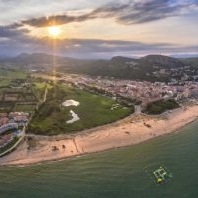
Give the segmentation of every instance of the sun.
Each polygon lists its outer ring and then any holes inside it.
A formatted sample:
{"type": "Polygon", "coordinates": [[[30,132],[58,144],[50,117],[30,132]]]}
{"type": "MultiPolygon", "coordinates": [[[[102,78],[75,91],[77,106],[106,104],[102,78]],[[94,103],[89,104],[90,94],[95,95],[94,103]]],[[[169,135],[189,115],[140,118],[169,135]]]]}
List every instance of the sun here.
{"type": "Polygon", "coordinates": [[[60,27],[56,26],[51,26],[49,27],[48,28],[48,32],[50,35],[51,36],[55,38],[59,36],[61,32],[61,31],[60,27]]]}

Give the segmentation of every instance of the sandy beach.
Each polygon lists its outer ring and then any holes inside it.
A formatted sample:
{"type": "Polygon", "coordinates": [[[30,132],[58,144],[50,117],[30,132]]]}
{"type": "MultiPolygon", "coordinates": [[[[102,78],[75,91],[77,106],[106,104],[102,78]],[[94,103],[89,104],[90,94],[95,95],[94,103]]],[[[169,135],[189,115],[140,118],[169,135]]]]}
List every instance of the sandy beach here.
{"type": "Polygon", "coordinates": [[[31,136],[24,141],[15,151],[8,155],[0,158],[0,165],[25,165],[63,159],[67,157],[76,156],[85,154],[98,152],[121,147],[133,145],[137,144],[162,135],[174,132],[178,130],[187,124],[197,119],[198,115],[198,105],[194,105],[183,108],[176,109],[159,116],[136,115],[132,115],[122,120],[118,121],[114,123],[88,130],[83,131],[75,134],[71,136],[62,135],[54,137],[36,136],[31,136]]]}

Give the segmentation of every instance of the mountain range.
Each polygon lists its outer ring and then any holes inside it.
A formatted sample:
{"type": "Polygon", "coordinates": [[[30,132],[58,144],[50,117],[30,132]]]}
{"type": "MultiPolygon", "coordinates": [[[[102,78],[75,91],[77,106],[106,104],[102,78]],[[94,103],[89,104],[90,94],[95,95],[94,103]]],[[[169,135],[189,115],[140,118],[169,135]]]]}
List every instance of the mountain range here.
{"type": "Polygon", "coordinates": [[[50,70],[54,65],[54,61],[56,67],[58,71],[64,72],[75,73],[79,73],[97,76],[106,76],[124,79],[155,80],[163,80],[163,78],[167,78],[167,76],[155,76],[155,72],[161,71],[167,69],[181,68],[188,65],[191,69],[198,68],[198,58],[186,58],[180,59],[167,56],[159,55],[149,55],[138,59],[119,56],[115,56],[109,60],[83,60],[66,57],[56,56],[51,55],[43,53],[25,54],[25,53],[13,58],[8,58],[0,61],[2,65],[12,65],[12,67],[21,69],[25,69],[34,67],[42,69],[44,68],[50,70]]]}

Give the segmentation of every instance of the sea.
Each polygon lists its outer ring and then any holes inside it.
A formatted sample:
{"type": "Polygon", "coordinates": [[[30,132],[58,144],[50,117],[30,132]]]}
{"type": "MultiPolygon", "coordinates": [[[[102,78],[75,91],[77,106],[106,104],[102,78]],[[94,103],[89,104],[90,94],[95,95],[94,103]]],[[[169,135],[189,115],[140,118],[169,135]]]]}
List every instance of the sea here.
{"type": "Polygon", "coordinates": [[[55,162],[34,165],[23,167],[0,167],[0,198],[198,198],[198,120],[181,129],[179,132],[157,138],[134,146],[118,149],[77,157],[55,162]],[[165,167],[172,174],[172,178],[165,183],[158,185],[150,176],[146,170],[149,167],[154,167],[159,165],[165,167]]]}

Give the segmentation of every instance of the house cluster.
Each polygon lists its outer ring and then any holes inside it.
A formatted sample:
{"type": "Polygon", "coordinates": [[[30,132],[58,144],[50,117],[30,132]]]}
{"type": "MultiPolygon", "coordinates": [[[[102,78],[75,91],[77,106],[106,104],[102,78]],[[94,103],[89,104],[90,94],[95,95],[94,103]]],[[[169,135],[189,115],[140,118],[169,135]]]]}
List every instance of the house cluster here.
{"type": "Polygon", "coordinates": [[[9,113],[9,115],[10,121],[18,124],[18,126],[26,126],[28,122],[29,117],[29,113],[21,112],[13,112],[9,113]]]}
{"type": "Polygon", "coordinates": [[[157,65],[155,68],[157,70],[153,72],[153,74],[154,76],[159,77],[162,75],[165,76],[169,76],[167,77],[171,78],[171,81],[195,81],[193,80],[197,81],[198,79],[198,69],[196,68],[192,68],[189,66],[177,67],[164,69],[160,69],[157,65]]]}
{"type": "Polygon", "coordinates": [[[29,114],[24,112],[10,112],[9,114],[5,113],[0,113],[0,149],[4,148],[6,146],[11,142],[12,142],[17,135],[21,133],[21,132],[22,131],[17,128],[21,126],[23,127],[27,125],[28,124],[29,114]]]}
{"type": "Polygon", "coordinates": [[[7,123],[9,124],[2,125],[0,128],[0,135],[7,131],[14,129],[18,129],[18,125],[15,123],[7,123]]]}
{"type": "Polygon", "coordinates": [[[139,81],[125,80],[107,79],[99,77],[94,78],[89,76],[72,75],[63,76],[61,79],[76,86],[80,88],[93,89],[97,90],[102,93],[110,95],[113,97],[121,97],[133,99],[136,99],[144,103],[148,103],[154,101],[162,99],[168,99],[173,98],[178,101],[183,101],[194,98],[198,98],[198,82],[194,81],[180,80],[179,81],[173,80],[170,83],[158,82],[139,81]]]}
{"type": "Polygon", "coordinates": [[[12,142],[15,137],[17,136],[18,132],[18,124],[16,123],[7,123],[9,124],[5,124],[1,126],[0,127],[0,149],[3,148],[11,142],[12,142]]]}
{"type": "Polygon", "coordinates": [[[15,135],[11,134],[4,134],[6,135],[2,135],[0,139],[0,149],[5,147],[7,145],[14,140],[15,135]]]}
{"type": "Polygon", "coordinates": [[[19,126],[26,126],[28,122],[29,117],[29,113],[21,112],[10,112],[9,114],[5,113],[0,113],[0,126],[7,125],[5,124],[11,123],[15,123],[19,126]]]}

